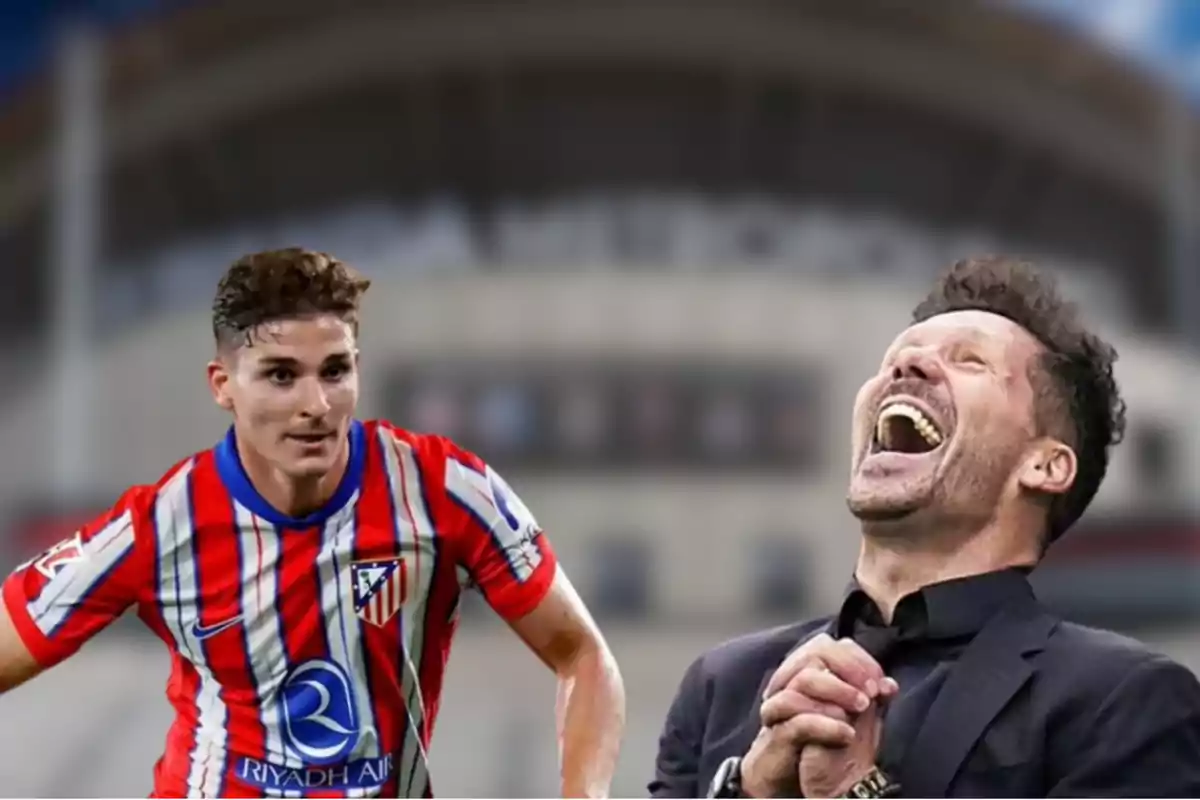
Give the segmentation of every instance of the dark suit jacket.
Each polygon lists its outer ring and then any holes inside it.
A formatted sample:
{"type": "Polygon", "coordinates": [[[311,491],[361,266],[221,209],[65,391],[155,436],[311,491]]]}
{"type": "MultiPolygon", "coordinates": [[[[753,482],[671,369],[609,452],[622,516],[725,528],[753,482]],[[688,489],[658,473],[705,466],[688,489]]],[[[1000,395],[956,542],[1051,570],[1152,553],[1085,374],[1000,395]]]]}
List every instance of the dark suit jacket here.
{"type": "MultiPolygon", "coordinates": [[[[1060,621],[1032,600],[1005,610],[990,620],[958,659],[913,742],[905,749],[898,779],[908,797],[1200,797],[1200,683],[1189,670],[1125,637],[1060,621]]],[[[744,755],[759,730],[758,709],[767,678],[792,650],[830,625],[828,619],[755,633],[723,644],[698,658],[687,671],[664,724],[651,792],[652,797],[704,797],[716,769],[727,757],[744,755]]]]}

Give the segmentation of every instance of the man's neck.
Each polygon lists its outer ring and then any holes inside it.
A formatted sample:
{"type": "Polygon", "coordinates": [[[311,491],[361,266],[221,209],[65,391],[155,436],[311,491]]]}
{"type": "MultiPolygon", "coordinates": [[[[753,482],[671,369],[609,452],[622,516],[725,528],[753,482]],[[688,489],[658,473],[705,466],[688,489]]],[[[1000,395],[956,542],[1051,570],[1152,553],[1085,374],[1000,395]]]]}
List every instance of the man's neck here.
{"type": "Polygon", "coordinates": [[[239,438],[237,445],[238,453],[250,482],[256,491],[276,510],[291,517],[303,517],[320,509],[333,497],[348,467],[349,459],[349,442],[343,442],[333,466],[327,473],[309,478],[297,478],[287,475],[247,448],[239,438]]]}
{"type": "Polygon", "coordinates": [[[918,541],[906,536],[887,537],[864,535],[855,572],[856,580],[865,592],[879,607],[885,619],[890,622],[894,609],[902,598],[932,584],[1013,567],[1034,565],[1037,555],[1019,544],[1024,539],[1010,530],[1005,531],[997,520],[982,529],[971,534],[941,538],[927,536],[918,541]]]}

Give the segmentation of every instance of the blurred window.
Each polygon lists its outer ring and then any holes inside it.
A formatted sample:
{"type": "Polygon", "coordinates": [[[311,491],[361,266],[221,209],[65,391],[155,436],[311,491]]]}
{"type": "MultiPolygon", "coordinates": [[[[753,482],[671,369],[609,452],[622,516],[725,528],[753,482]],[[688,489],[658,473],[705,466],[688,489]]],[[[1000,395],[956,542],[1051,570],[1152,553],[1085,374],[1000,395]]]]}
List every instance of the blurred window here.
{"type": "Polygon", "coordinates": [[[1133,447],[1138,485],[1144,492],[1155,492],[1170,489],[1174,479],[1174,470],[1173,433],[1167,424],[1159,421],[1140,422],[1133,431],[1133,447]]]}
{"type": "Polygon", "coordinates": [[[564,457],[585,461],[601,457],[611,437],[612,411],[608,393],[594,381],[583,379],[566,379],[554,392],[555,418],[555,437],[561,444],[564,457]]]}
{"type": "Polygon", "coordinates": [[[443,362],[394,365],[382,399],[385,415],[401,426],[448,436],[506,470],[560,473],[625,472],[631,469],[690,472],[744,470],[809,470],[822,466],[821,438],[823,409],[818,399],[822,382],[816,369],[792,364],[747,366],[733,362],[681,363],[677,360],[631,364],[595,358],[550,364],[543,359],[513,360],[502,363],[449,359],[443,362]]]}
{"type": "Polygon", "coordinates": [[[591,590],[587,599],[589,607],[596,616],[609,619],[632,620],[643,619],[651,613],[653,603],[652,590],[654,574],[653,552],[645,538],[627,534],[611,534],[597,537],[591,545],[591,590]]]}
{"type": "Polygon", "coordinates": [[[750,559],[749,572],[752,608],[756,614],[772,617],[789,617],[803,611],[809,600],[808,570],[809,558],[798,534],[767,535],[752,543],[749,551],[750,559]]]}
{"type": "Polygon", "coordinates": [[[484,389],[477,400],[475,425],[484,452],[501,457],[527,450],[533,442],[538,428],[535,409],[530,389],[512,380],[498,383],[493,383],[484,389]]]}

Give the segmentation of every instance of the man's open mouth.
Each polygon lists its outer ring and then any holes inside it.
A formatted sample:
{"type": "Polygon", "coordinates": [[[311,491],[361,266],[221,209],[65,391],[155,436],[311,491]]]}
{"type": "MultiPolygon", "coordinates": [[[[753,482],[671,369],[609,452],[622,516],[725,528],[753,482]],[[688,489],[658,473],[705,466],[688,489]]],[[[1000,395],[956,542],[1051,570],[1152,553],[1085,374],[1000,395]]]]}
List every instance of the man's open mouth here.
{"type": "Polygon", "coordinates": [[[943,425],[936,420],[931,413],[921,408],[913,402],[905,399],[897,399],[884,404],[877,417],[871,449],[871,453],[891,452],[917,454],[932,452],[944,443],[946,436],[943,425]]]}

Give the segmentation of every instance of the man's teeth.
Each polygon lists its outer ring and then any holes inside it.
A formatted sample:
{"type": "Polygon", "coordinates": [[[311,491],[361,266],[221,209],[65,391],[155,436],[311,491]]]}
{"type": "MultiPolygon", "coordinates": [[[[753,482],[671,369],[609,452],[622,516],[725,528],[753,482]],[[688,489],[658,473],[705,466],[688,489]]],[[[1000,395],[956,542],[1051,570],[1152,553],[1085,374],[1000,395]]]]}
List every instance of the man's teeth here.
{"type": "Polygon", "coordinates": [[[877,436],[880,442],[888,442],[887,421],[894,417],[904,417],[912,422],[916,430],[926,442],[933,446],[940,444],[943,438],[940,432],[929,418],[918,408],[903,402],[897,402],[888,406],[880,413],[877,423],[877,436]]]}

